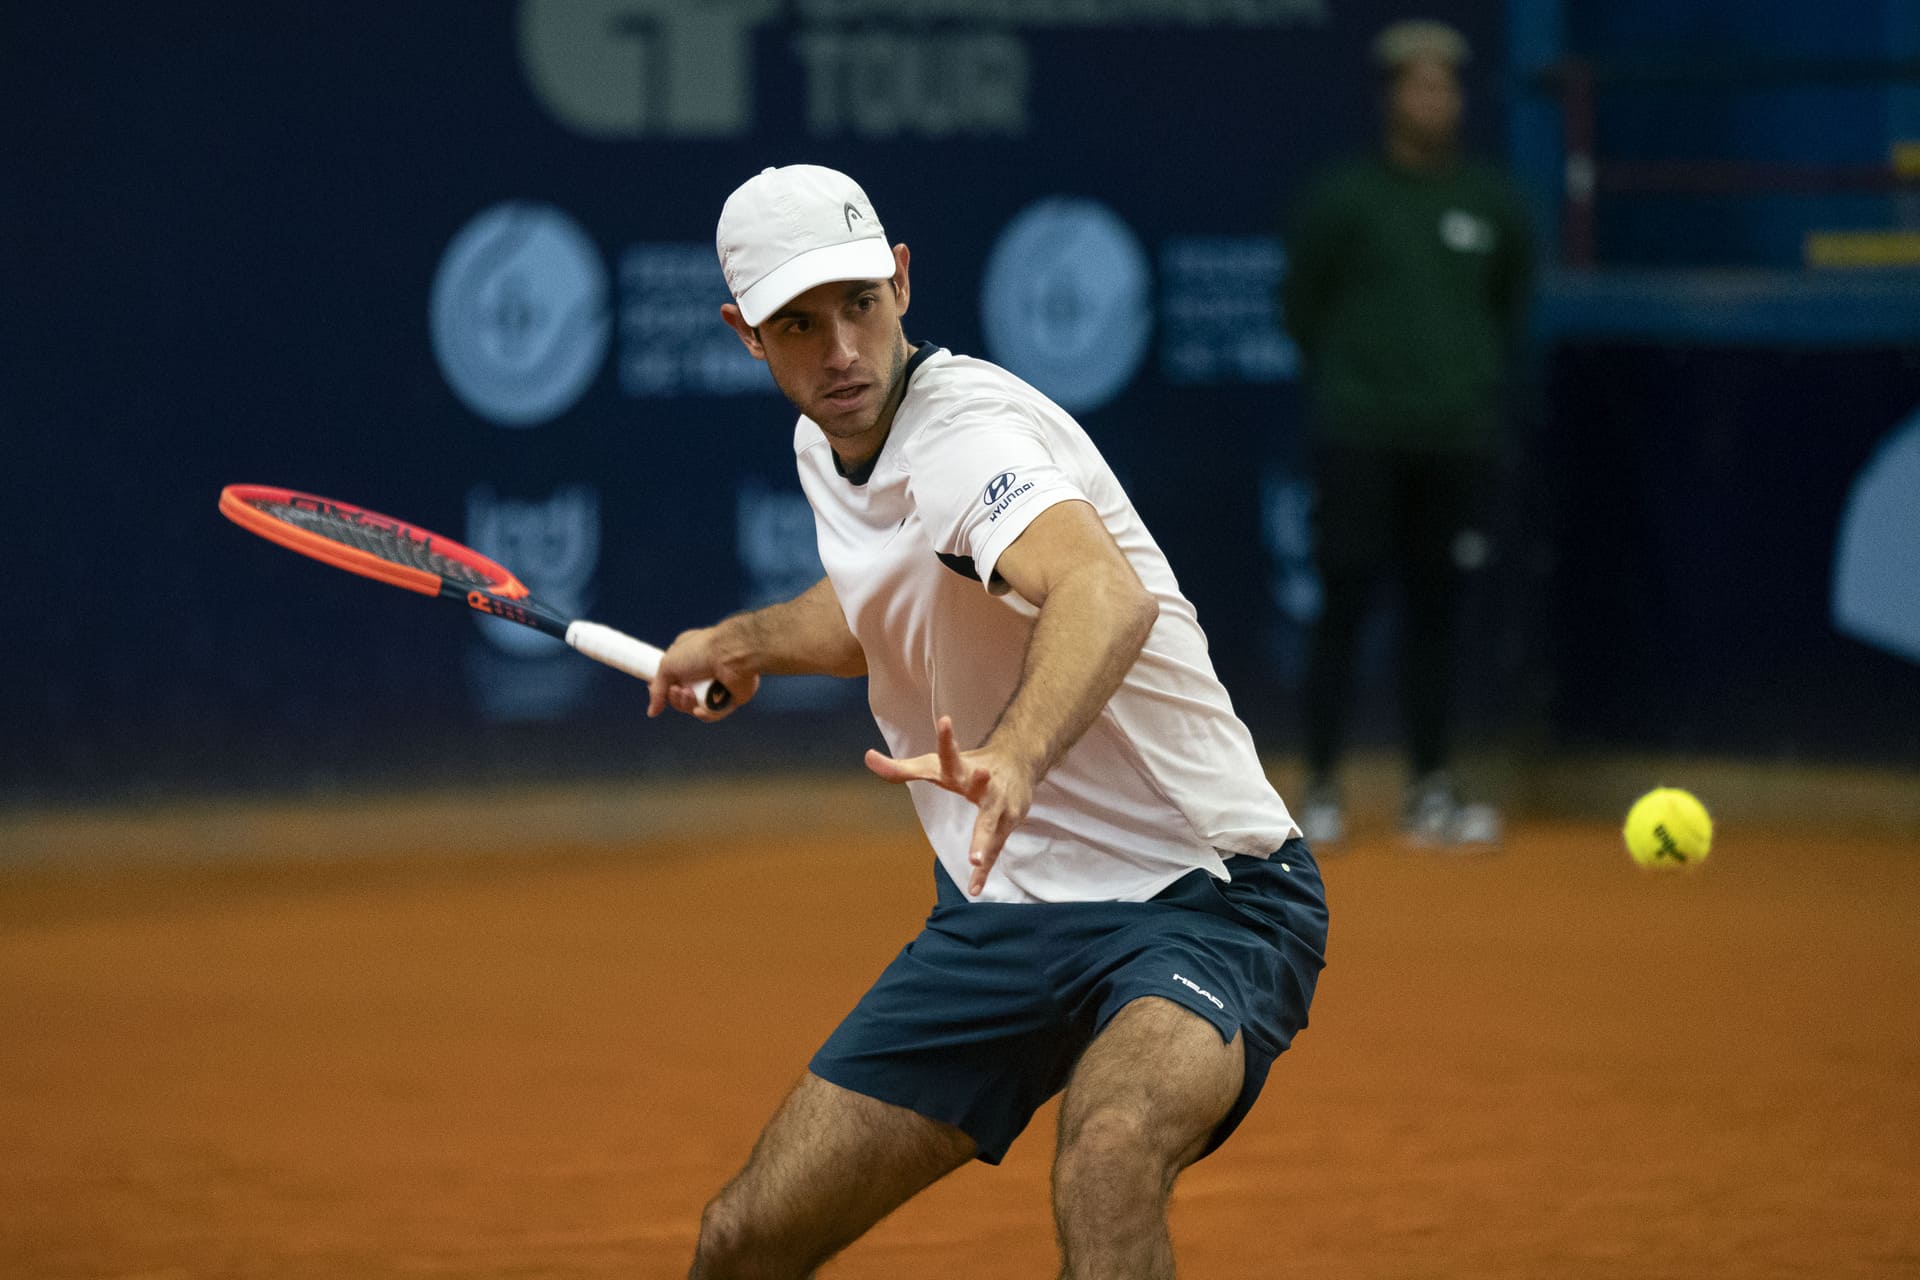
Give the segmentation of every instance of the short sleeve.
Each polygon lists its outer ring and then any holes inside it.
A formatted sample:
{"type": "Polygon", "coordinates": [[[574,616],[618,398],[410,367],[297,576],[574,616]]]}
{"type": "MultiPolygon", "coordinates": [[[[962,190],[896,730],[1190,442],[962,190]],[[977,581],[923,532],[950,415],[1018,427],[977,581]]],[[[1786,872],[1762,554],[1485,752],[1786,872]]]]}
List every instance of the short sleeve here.
{"type": "Polygon", "coordinates": [[[1009,403],[977,405],[950,420],[924,428],[906,450],[911,472],[908,487],[917,513],[935,551],[951,563],[955,561],[998,595],[1007,589],[992,576],[999,557],[1042,512],[1061,501],[1087,499],[1081,484],[1063,468],[1040,428],[1019,406],[1009,403]]]}

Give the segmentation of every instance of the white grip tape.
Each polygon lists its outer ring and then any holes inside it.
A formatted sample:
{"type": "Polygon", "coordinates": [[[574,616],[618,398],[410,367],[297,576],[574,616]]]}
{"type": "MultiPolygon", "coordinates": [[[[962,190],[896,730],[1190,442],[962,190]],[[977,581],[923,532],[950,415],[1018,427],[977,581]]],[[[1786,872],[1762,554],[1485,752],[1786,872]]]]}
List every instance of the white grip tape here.
{"type": "MultiPolygon", "coordinates": [[[[613,628],[593,622],[580,620],[569,623],[565,637],[566,643],[584,655],[635,677],[650,681],[657,674],[663,651],[613,628]]],[[[705,703],[711,680],[699,682],[692,687],[697,700],[705,703]]]]}

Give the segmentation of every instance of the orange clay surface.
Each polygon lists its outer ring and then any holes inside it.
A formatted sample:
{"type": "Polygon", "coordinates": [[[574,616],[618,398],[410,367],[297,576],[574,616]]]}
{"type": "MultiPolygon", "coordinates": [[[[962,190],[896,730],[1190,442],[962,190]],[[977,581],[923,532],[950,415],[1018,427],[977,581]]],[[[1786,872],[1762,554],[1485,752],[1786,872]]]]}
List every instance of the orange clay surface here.
{"type": "MultiPolygon", "coordinates": [[[[732,1172],[812,1049],[914,929],[930,899],[931,857],[903,817],[796,823],[772,805],[767,828],[704,841],[669,832],[624,845],[600,837],[483,855],[424,854],[445,824],[411,830],[400,805],[348,859],[268,853],[325,844],[338,815],[288,808],[226,830],[255,854],[196,867],[104,858],[0,867],[0,1277],[664,1277],[684,1275],[702,1202],[732,1172]]],[[[1330,964],[1305,1031],[1236,1138],[1181,1179],[1171,1213],[1184,1277],[1832,1277],[1920,1275],[1920,849],[1898,837],[1822,838],[1722,821],[1712,862],[1690,877],[1640,873],[1603,825],[1521,825],[1494,857],[1419,857],[1384,836],[1323,859],[1334,911],[1330,964]]],[[[824,1269],[824,1277],[1051,1277],[1055,1263],[1047,1206],[1051,1107],[997,1170],[975,1164],[932,1189],[824,1269]]]]}

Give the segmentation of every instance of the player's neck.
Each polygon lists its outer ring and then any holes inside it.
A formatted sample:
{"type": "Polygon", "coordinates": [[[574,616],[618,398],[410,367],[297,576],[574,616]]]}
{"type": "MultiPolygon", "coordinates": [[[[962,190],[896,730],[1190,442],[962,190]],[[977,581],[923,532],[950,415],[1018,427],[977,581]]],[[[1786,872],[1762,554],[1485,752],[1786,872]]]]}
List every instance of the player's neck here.
{"type": "Polygon", "coordinates": [[[902,334],[901,343],[887,396],[871,428],[853,436],[828,436],[828,442],[835,453],[842,475],[853,476],[869,470],[889,437],[895,416],[904,397],[907,381],[905,370],[913,349],[902,334]]]}

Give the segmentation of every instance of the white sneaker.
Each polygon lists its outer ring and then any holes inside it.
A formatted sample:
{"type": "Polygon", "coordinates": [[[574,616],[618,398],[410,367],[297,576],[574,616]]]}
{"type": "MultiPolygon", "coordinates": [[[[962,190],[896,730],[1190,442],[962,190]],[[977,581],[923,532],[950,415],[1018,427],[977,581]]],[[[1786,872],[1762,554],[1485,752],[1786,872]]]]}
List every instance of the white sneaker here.
{"type": "Polygon", "coordinates": [[[1452,778],[1444,772],[1436,772],[1423,778],[1408,789],[1403,819],[1403,832],[1414,844],[1429,848],[1458,850],[1487,849],[1498,845],[1502,833],[1498,810],[1485,803],[1463,803],[1452,778]]]}
{"type": "Polygon", "coordinates": [[[1456,846],[1498,846],[1502,836],[1502,820],[1498,809],[1487,803],[1475,802],[1461,805],[1457,815],[1451,843],[1456,846]]]}
{"type": "Polygon", "coordinates": [[[1321,783],[1310,787],[1306,801],[1297,818],[1309,846],[1316,848],[1341,842],[1346,837],[1344,811],[1338,790],[1330,784],[1321,783]]]}

